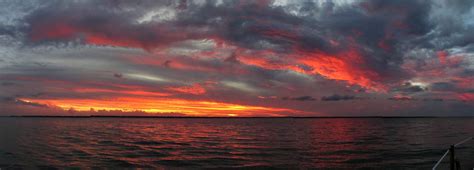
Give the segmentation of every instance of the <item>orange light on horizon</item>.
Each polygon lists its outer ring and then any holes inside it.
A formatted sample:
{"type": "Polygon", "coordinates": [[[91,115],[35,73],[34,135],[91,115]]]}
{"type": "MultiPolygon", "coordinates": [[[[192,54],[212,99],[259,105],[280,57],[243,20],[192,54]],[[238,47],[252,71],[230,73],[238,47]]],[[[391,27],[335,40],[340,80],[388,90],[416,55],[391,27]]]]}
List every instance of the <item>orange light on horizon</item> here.
{"type": "Polygon", "coordinates": [[[25,101],[43,104],[51,106],[56,106],[64,110],[73,109],[77,111],[103,110],[109,111],[120,110],[126,112],[141,111],[152,114],[155,113],[180,113],[193,116],[251,116],[257,114],[271,116],[281,116],[277,113],[285,112],[294,113],[302,113],[302,111],[283,108],[281,108],[243,105],[211,101],[199,101],[180,99],[158,98],[140,98],[120,97],[122,98],[104,99],[32,99],[28,98],[20,99],[25,101]]]}

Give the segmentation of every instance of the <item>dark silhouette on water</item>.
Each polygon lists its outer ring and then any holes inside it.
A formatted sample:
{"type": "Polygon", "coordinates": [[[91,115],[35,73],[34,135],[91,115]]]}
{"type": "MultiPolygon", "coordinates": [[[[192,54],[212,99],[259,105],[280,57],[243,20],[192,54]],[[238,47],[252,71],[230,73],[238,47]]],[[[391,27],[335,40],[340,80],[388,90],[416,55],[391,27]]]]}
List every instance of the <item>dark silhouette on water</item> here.
{"type": "Polygon", "coordinates": [[[450,166],[450,170],[459,170],[461,169],[461,165],[460,161],[456,156],[455,147],[460,146],[460,145],[465,143],[473,139],[473,137],[469,137],[461,141],[456,144],[450,146],[450,147],[445,153],[436,163],[432,169],[435,170],[443,160],[449,152],[450,157],[449,162],[450,166]]]}

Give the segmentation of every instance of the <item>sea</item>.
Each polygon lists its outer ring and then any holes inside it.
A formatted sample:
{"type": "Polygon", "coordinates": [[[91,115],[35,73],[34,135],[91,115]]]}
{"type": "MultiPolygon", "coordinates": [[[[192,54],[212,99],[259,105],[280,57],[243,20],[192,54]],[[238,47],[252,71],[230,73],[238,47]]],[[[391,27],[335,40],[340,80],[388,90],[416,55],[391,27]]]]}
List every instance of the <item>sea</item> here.
{"type": "MultiPolygon", "coordinates": [[[[0,117],[0,169],[13,169],[114,168],[201,169],[239,169],[243,168],[296,169],[431,169],[451,145],[474,135],[474,118],[295,118],[109,118],[105,117],[83,118],[12,117],[0,117]]],[[[474,165],[474,140],[456,146],[455,153],[463,169],[472,169],[474,165]]],[[[439,164],[439,169],[447,169],[449,165],[449,155],[439,164]]]]}

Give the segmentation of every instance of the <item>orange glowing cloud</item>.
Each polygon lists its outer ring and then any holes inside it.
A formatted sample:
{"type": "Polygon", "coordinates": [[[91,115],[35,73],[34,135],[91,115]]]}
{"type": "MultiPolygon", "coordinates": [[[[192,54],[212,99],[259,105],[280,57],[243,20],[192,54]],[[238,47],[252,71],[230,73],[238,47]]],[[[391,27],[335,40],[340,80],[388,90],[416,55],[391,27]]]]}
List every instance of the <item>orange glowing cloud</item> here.
{"type": "Polygon", "coordinates": [[[386,88],[381,84],[376,81],[381,79],[378,73],[367,69],[363,69],[358,66],[366,65],[362,57],[354,50],[348,50],[350,51],[343,52],[337,55],[329,55],[322,53],[302,53],[298,61],[310,67],[314,70],[309,71],[309,73],[318,74],[323,76],[329,79],[336,80],[346,81],[350,84],[355,84],[363,87],[368,89],[377,90],[383,90],[386,88]]]}
{"type": "MultiPolygon", "coordinates": [[[[336,54],[327,54],[323,52],[308,52],[301,49],[296,45],[294,47],[295,52],[292,54],[283,54],[284,58],[270,50],[247,50],[218,37],[212,37],[206,36],[216,42],[218,48],[233,47],[236,51],[238,60],[241,64],[250,65],[272,70],[291,70],[306,74],[318,74],[328,79],[344,81],[352,85],[358,85],[365,88],[380,91],[385,90],[385,87],[380,83],[381,77],[377,72],[366,68],[368,65],[353,45],[348,47],[343,51],[336,54]],[[309,66],[311,70],[302,69],[301,65],[309,66]]],[[[49,25],[44,23],[34,24],[31,34],[32,40],[53,39],[66,39],[76,37],[80,35],[85,38],[86,43],[97,45],[107,45],[148,49],[155,48],[165,44],[189,38],[186,34],[180,34],[165,28],[156,28],[154,34],[153,41],[143,41],[139,38],[142,34],[138,32],[128,32],[122,36],[115,35],[113,30],[111,35],[93,29],[82,27],[73,27],[70,23],[57,21],[56,23],[49,25]]],[[[193,70],[207,72],[221,71],[220,70],[184,61],[162,61],[151,58],[142,58],[130,58],[133,63],[151,65],[159,65],[181,70],[193,70]]],[[[263,35],[273,37],[277,37],[294,41],[298,41],[298,36],[290,32],[275,30],[255,30],[263,35]]],[[[212,51],[193,54],[198,58],[214,56],[219,49],[212,51]]],[[[238,71],[244,75],[245,71],[238,71]]],[[[183,92],[188,90],[175,90],[183,92]]],[[[104,27],[103,29],[107,29],[110,27],[104,27]]],[[[349,37],[349,41],[353,41],[349,37]]],[[[199,38],[205,38],[204,36],[199,38]]]]}
{"type": "Polygon", "coordinates": [[[271,51],[263,51],[255,52],[251,54],[247,54],[241,50],[238,50],[238,59],[242,64],[255,66],[272,70],[290,70],[301,73],[308,74],[315,74],[320,75],[328,79],[335,80],[345,81],[351,84],[358,85],[365,88],[378,91],[382,91],[386,89],[382,84],[378,82],[381,78],[377,72],[360,67],[367,65],[361,55],[354,49],[351,49],[335,55],[331,55],[320,52],[306,52],[300,51],[295,54],[291,54],[289,58],[296,60],[294,61],[277,61],[266,58],[265,56],[276,56],[278,55],[271,51]],[[304,65],[309,66],[311,70],[302,69],[299,65],[304,65]]]}
{"type": "Polygon", "coordinates": [[[238,61],[242,63],[242,64],[254,66],[267,69],[270,70],[292,70],[298,72],[304,72],[302,69],[295,64],[289,64],[289,61],[284,61],[272,60],[265,57],[272,56],[277,56],[277,54],[271,51],[265,50],[254,52],[250,54],[244,53],[246,52],[240,52],[243,50],[238,50],[237,53],[238,57],[238,61]]]}
{"type": "Polygon", "coordinates": [[[172,87],[165,88],[168,90],[175,91],[177,92],[189,94],[198,95],[206,93],[205,87],[204,89],[200,84],[196,83],[191,86],[172,87]]]}
{"type": "Polygon", "coordinates": [[[251,116],[256,114],[260,115],[275,116],[279,116],[279,113],[302,113],[304,112],[290,109],[269,107],[253,106],[235,104],[209,101],[197,101],[181,99],[176,99],[168,98],[164,99],[156,98],[146,98],[118,97],[120,98],[102,99],[32,99],[24,98],[20,100],[53,106],[56,106],[65,110],[72,108],[78,111],[88,111],[92,109],[97,110],[106,110],[108,111],[119,110],[127,112],[140,111],[151,113],[180,113],[192,116],[226,116],[230,115],[235,116],[251,116]]]}
{"type": "Polygon", "coordinates": [[[387,87],[386,87],[379,81],[383,78],[377,72],[364,67],[368,66],[362,55],[354,48],[348,48],[350,49],[332,55],[321,52],[309,52],[297,49],[294,54],[286,54],[284,59],[280,56],[282,55],[270,50],[250,51],[239,48],[235,51],[236,58],[241,64],[254,66],[270,70],[290,70],[305,74],[315,74],[320,75],[328,79],[335,80],[344,81],[352,85],[358,85],[367,89],[378,91],[385,91],[387,87]],[[300,66],[309,66],[311,69],[304,69],[300,66]]]}

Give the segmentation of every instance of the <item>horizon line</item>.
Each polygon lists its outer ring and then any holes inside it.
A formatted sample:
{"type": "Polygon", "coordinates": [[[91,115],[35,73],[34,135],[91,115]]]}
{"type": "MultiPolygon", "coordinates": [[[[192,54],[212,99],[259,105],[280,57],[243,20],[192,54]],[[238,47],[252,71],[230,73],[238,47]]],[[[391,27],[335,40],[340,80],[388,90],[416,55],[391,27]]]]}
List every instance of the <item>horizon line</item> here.
{"type": "Polygon", "coordinates": [[[4,116],[0,116],[1,117],[27,118],[474,118],[474,116],[233,116],[177,116],[145,116],[119,115],[8,115],[4,116]]]}

